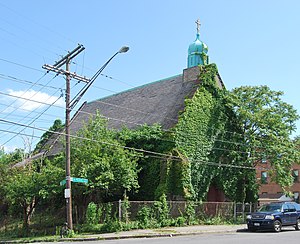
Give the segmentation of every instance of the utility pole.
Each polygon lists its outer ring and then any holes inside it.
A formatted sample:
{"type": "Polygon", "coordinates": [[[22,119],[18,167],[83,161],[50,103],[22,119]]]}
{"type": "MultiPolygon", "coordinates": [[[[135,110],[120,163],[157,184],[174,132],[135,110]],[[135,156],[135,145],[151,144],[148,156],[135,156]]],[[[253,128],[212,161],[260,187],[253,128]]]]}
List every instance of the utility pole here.
{"type": "Polygon", "coordinates": [[[72,214],[71,184],[71,180],[70,145],[70,112],[77,104],[89,88],[106,67],[111,61],[114,57],[120,53],[126,53],[130,47],[124,46],[111,57],[95,74],[90,80],[86,78],[70,72],[70,63],[72,59],[85,49],[82,45],[78,45],[74,50],[70,52],[60,60],[53,65],[48,65],[46,64],[42,66],[43,68],[54,72],[58,74],[62,74],[66,76],[66,98],[65,96],[66,103],[65,130],[66,152],[66,186],[65,193],[67,214],[67,218],[68,228],[72,230],[73,229],[72,214]],[[70,79],[75,79],[86,83],[84,87],[80,91],[71,101],[70,96],[70,79]],[[66,70],[59,68],[66,63],[66,70]]]}
{"type": "Polygon", "coordinates": [[[66,187],[65,191],[66,205],[67,218],[68,228],[72,230],[73,229],[72,212],[71,184],[71,173],[70,150],[70,114],[71,110],[70,105],[70,91],[71,93],[70,84],[70,80],[73,79],[87,83],[91,80],[86,78],[70,72],[70,63],[72,59],[85,49],[82,45],[78,45],[74,50],[70,52],[60,60],[52,66],[47,64],[43,65],[43,68],[58,74],[62,74],[66,76],[66,89],[65,100],[66,104],[65,113],[65,130],[66,152],[66,187]],[[64,70],[59,67],[66,65],[66,69],[64,70]]]}

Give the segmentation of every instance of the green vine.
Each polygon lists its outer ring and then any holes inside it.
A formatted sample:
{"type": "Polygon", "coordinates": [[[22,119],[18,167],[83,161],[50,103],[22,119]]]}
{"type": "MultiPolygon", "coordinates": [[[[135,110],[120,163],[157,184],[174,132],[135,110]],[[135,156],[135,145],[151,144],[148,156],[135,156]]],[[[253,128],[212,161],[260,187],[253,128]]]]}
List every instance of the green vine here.
{"type": "Polygon", "coordinates": [[[175,140],[178,151],[187,157],[190,164],[190,176],[188,171],[185,172],[186,181],[190,181],[191,187],[194,194],[193,198],[199,200],[206,200],[210,186],[215,186],[224,191],[225,195],[230,197],[233,200],[245,200],[247,194],[246,177],[249,184],[253,184],[253,178],[244,176],[253,174],[241,168],[222,167],[223,164],[232,164],[236,166],[244,161],[246,156],[236,152],[240,149],[233,143],[242,140],[235,136],[234,132],[239,133],[239,129],[236,125],[236,119],[228,101],[226,96],[227,92],[225,89],[220,89],[216,81],[217,73],[217,68],[215,64],[208,65],[199,67],[200,73],[199,79],[200,83],[199,87],[192,98],[187,98],[186,103],[185,110],[181,115],[175,130],[175,140]],[[245,187],[240,187],[242,182],[245,187]],[[232,141],[232,145],[227,143],[232,141]]]}
{"type": "Polygon", "coordinates": [[[227,92],[225,88],[221,89],[218,79],[218,72],[215,64],[199,66],[200,82],[195,93],[185,100],[185,110],[181,113],[177,124],[171,133],[163,132],[159,125],[143,126],[135,130],[124,129],[119,136],[127,146],[136,147],[169,155],[169,157],[163,158],[141,157],[138,163],[140,168],[139,177],[140,189],[138,195],[132,195],[131,198],[136,198],[140,200],[148,200],[159,199],[162,195],[166,195],[168,199],[177,200],[195,200],[206,201],[209,189],[213,187],[223,191],[230,200],[239,201],[254,201],[256,189],[255,178],[255,171],[238,166],[247,164],[247,155],[242,153],[245,149],[240,145],[243,141],[238,123],[227,92]],[[223,167],[226,163],[229,167],[223,167]]]}

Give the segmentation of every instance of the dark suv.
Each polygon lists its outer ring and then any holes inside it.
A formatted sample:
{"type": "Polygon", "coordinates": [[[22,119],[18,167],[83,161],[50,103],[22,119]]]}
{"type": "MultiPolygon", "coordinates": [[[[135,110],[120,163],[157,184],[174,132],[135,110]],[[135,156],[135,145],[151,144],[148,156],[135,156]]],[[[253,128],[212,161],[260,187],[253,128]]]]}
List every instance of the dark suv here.
{"type": "Polygon", "coordinates": [[[276,232],[280,232],[283,226],[294,226],[296,230],[300,230],[300,205],[296,203],[292,202],[278,202],[276,203],[272,203],[264,205],[256,212],[247,215],[247,225],[249,231],[253,231],[265,229],[271,229],[276,232]]]}

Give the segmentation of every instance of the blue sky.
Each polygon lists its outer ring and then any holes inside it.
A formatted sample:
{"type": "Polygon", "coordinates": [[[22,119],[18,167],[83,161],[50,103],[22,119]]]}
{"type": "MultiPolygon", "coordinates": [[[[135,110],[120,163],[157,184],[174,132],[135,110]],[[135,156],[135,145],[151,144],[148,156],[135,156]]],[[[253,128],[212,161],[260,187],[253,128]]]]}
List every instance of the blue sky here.
{"type": "MultiPolygon", "coordinates": [[[[8,151],[18,147],[28,150],[34,146],[43,132],[41,129],[48,129],[56,118],[64,119],[64,100],[59,98],[66,86],[63,77],[56,77],[52,74],[45,74],[42,64],[53,64],[69,51],[73,50],[80,42],[86,49],[72,61],[71,71],[90,78],[121,46],[127,45],[131,49],[125,54],[119,54],[102,73],[109,77],[100,76],[80,102],[90,101],[181,73],[186,66],[188,45],[195,39],[196,31],[195,20],[199,18],[202,24],[200,29],[201,39],[208,45],[210,62],[217,64],[221,76],[228,90],[244,85],[268,85],[272,90],[284,91],[284,100],[300,111],[299,89],[300,85],[298,72],[300,65],[300,31],[300,1],[294,0],[281,1],[277,0],[254,0],[250,1],[232,0],[213,0],[209,1],[191,0],[130,0],[126,1],[116,0],[105,1],[97,0],[63,0],[42,1],[36,0],[21,1],[15,0],[1,0],[0,8],[0,115],[6,122],[0,124],[0,144],[8,151]],[[31,103],[28,99],[38,101],[43,103],[31,103]],[[46,106],[55,102],[55,106],[46,106]],[[28,129],[21,125],[30,125],[28,129]],[[27,99],[21,101],[20,97],[27,99]]],[[[83,85],[72,81],[72,95],[75,95],[83,85]]],[[[296,135],[300,134],[300,122],[298,121],[296,135]]]]}

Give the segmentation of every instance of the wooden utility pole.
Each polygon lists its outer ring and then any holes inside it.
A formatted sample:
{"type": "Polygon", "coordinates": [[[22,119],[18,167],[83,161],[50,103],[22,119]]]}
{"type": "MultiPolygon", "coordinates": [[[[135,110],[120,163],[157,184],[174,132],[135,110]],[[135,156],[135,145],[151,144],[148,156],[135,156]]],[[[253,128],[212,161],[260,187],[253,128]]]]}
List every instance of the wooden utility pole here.
{"type": "Polygon", "coordinates": [[[117,54],[122,53],[126,53],[130,47],[124,46],[109,59],[95,74],[90,80],[86,78],[70,72],[70,63],[72,59],[85,49],[82,45],[78,45],[75,49],[62,58],[60,61],[56,62],[53,66],[45,64],[43,68],[54,72],[58,74],[62,74],[66,76],[66,114],[65,129],[66,151],[66,186],[65,193],[67,213],[67,221],[69,229],[73,230],[72,213],[71,185],[71,179],[70,146],[70,128],[69,130],[70,122],[70,114],[71,110],[75,107],[85,93],[101,73],[104,69],[117,54]],[[70,101],[70,79],[75,79],[79,81],[85,82],[86,84],[76,96],[70,101]],[[66,70],[59,68],[66,63],[66,70]]]}
{"type": "Polygon", "coordinates": [[[85,49],[82,45],[78,45],[74,50],[70,52],[59,61],[52,66],[47,64],[43,65],[43,68],[49,70],[47,72],[52,71],[58,74],[62,74],[66,76],[66,89],[65,100],[66,104],[65,113],[65,129],[66,151],[66,187],[65,192],[66,204],[66,208],[68,228],[72,230],[73,229],[72,212],[71,184],[71,178],[70,145],[70,114],[71,110],[70,105],[70,95],[71,91],[70,86],[70,80],[73,79],[87,83],[91,80],[86,78],[70,72],[70,63],[72,59],[85,49]],[[66,63],[66,70],[59,68],[66,63]]]}

